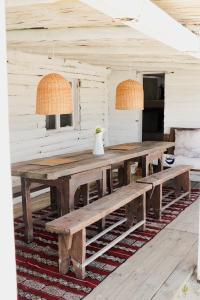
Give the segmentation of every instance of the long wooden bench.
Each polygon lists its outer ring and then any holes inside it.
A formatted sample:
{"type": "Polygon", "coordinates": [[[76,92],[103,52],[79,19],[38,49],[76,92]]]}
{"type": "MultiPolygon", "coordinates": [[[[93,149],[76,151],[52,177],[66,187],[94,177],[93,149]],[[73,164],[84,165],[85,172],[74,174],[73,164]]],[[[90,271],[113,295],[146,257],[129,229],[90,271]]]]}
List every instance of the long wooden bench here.
{"type": "Polygon", "coordinates": [[[70,258],[71,258],[74,271],[78,278],[85,278],[85,267],[120,241],[133,231],[140,227],[144,231],[146,219],[146,192],[151,190],[151,186],[147,184],[140,184],[135,182],[121,188],[115,192],[96,201],[88,205],[47,223],[46,224],[46,229],[51,232],[58,234],[59,260],[59,271],[63,274],[68,273],[70,258]],[[116,223],[102,231],[90,240],[86,241],[86,227],[102,219],[123,206],[125,206],[125,217],[116,223]],[[87,259],[86,258],[86,246],[90,244],[114,228],[125,222],[127,224],[128,230],[114,240],[109,244],[87,259]]]}
{"type": "Polygon", "coordinates": [[[147,194],[147,210],[149,209],[151,204],[157,218],[160,219],[162,211],[164,210],[176,202],[184,197],[188,197],[190,193],[191,188],[189,176],[189,172],[193,167],[189,165],[180,165],[178,166],[172,167],[146,177],[137,180],[138,183],[143,183],[148,184],[152,186],[152,192],[147,194]],[[174,179],[175,189],[171,191],[164,196],[163,195],[163,184],[172,179],[174,179]],[[168,196],[173,193],[175,193],[176,198],[166,205],[164,207],[162,202],[163,198],[168,196]]]}

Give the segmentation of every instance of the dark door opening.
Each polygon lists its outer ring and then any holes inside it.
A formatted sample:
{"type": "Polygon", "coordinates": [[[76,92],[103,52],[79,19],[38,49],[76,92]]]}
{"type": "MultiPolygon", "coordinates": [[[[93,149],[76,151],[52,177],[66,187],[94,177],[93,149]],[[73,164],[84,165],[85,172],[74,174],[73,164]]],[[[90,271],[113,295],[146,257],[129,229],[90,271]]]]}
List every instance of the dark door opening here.
{"type": "Polygon", "coordinates": [[[163,140],[164,130],[164,98],[165,90],[164,92],[165,80],[165,74],[145,74],[143,77],[144,99],[143,122],[143,126],[142,139],[143,141],[150,140],[159,141],[163,140]]]}

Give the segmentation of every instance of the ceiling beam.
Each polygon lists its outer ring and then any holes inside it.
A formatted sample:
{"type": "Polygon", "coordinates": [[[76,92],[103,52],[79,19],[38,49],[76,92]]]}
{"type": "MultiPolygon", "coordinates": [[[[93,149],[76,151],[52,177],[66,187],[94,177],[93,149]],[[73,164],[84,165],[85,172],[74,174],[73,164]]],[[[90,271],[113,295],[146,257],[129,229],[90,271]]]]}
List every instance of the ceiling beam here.
{"type": "Polygon", "coordinates": [[[119,21],[141,32],[146,35],[167,45],[179,51],[183,52],[187,52],[191,55],[195,54],[200,51],[199,41],[196,35],[186,28],[149,0],[104,0],[99,1],[97,0],[80,0],[84,3],[119,21]]]}

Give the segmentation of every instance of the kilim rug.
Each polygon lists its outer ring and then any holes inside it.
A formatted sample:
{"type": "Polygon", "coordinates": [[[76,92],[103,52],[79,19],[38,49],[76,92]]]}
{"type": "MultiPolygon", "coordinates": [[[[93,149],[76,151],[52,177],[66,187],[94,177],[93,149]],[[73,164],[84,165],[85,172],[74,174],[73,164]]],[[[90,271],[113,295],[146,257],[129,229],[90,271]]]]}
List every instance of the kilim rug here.
{"type": "MultiPolygon", "coordinates": [[[[98,285],[112,272],[138,251],[165,227],[177,217],[180,213],[197,199],[200,193],[199,189],[193,189],[189,200],[183,199],[170,207],[163,213],[160,221],[154,219],[153,213],[148,213],[147,224],[147,229],[143,232],[138,230],[132,233],[119,243],[93,262],[86,267],[87,277],[83,280],[76,279],[72,271],[65,275],[61,275],[58,271],[57,240],[57,236],[45,231],[44,227],[44,223],[54,218],[49,208],[41,210],[33,215],[34,221],[34,241],[28,245],[24,240],[24,227],[22,218],[16,218],[15,223],[16,255],[18,283],[18,299],[29,299],[33,300],[38,299],[45,299],[49,300],[58,299],[77,300],[82,299],[87,295],[98,285]]],[[[105,235],[97,241],[87,247],[87,257],[93,254],[125,231],[125,227],[121,225],[105,235]]],[[[121,209],[107,217],[107,226],[112,224],[124,216],[124,211],[121,209]]],[[[97,231],[95,226],[90,226],[87,231],[88,237],[94,236],[97,231]]],[[[172,200],[173,196],[170,198],[165,199],[166,203],[172,200]]]]}

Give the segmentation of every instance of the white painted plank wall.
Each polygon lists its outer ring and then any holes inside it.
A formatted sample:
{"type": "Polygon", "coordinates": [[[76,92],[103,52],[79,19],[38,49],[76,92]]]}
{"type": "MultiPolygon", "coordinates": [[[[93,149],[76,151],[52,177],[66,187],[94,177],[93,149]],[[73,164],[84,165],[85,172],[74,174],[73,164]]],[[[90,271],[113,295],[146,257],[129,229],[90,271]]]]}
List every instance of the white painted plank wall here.
{"type": "MultiPolygon", "coordinates": [[[[165,129],[165,133],[168,133],[170,127],[179,127],[200,128],[200,71],[194,70],[178,70],[178,66],[174,65],[170,70],[166,69],[165,80],[165,118],[164,123],[165,129]],[[172,68],[174,72],[171,74],[172,68]]],[[[138,73],[133,67],[128,71],[119,71],[113,70],[109,77],[109,87],[108,91],[109,107],[109,143],[114,144],[132,141],[141,141],[142,137],[142,111],[116,111],[114,107],[115,103],[116,90],[117,84],[124,80],[131,78],[142,82],[142,72],[138,73]]],[[[156,66],[152,70],[148,73],[156,72],[156,66]]]]}
{"type": "Polygon", "coordinates": [[[13,162],[48,156],[92,147],[94,127],[98,125],[107,128],[107,76],[109,72],[106,68],[93,66],[86,64],[79,63],[56,58],[48,59],[48,57],[10,51],[8,55],[9,108],[10,118],[11,156],[13,162]],[[37,85],[42,76],[51,72],[57,72],[66,78],[75,78],[80,79],[80,87],[79,91],[80,103],[80,130],[63,130],[54,134],[49,134],[45,128],[45,116],[35,115],[36,91],[37,85]]]}
{"type": "Polygon", "coordinates": [[[166,74],[165,81],[165,133],[168,133],[170,127],[181,127],[196,128],[200,128],[200,71],[191,71],[187,70],[177,71],[176,70],[171,74],[166,74]]]}
{"type": "Polygon", "coordinates": [[[110,145],[127,142],[137,142],[141,141],[142,137],[142,111],[138,110],[127,111],[123,110],[116,110],[115,107],[116,91],[117,85],[121,82],[125,80],[132,79],[141,82],[142,78],[140,74],[137,74],[135,70],[122,71],[112,70],[111,75],[110,73],[108,84],[109,114],[109,131],[108,129],[109,137],[109,143],[110,145]]]}
{"type": "MultiPolygon", "coordinates": [[[[54,58],[50,59],[46,56],[22,53],[23,52],[8,51],[8,81],[9,103],[10,136],[11,144],[11,156],[12,162],[17,162],[37,158],[60,154],[85,149],[92,148],[93,144],[93,134],[96,126],[101,126],[106,129],[105,138],[107,144],[107,116],[108,112],[107,89],[107,77],[110,71],[104,67],[93,66],[72,61],[67,61],[60,58],[54,58]],[[62,75],[66,78],[74,78],[80,80],[79,96],[80,110],[80,130],[71,129],[49,134],[45,128],[45,116],[35,115],[36,92],[37,84],[43,75],[52,72],[56,72],[62,75]]],[[[13,179],[14,184],[18,184],[18,180],[13,179]]]]}

